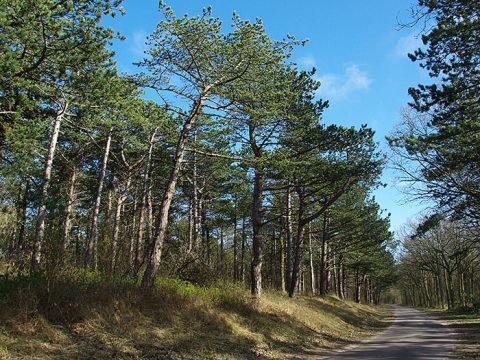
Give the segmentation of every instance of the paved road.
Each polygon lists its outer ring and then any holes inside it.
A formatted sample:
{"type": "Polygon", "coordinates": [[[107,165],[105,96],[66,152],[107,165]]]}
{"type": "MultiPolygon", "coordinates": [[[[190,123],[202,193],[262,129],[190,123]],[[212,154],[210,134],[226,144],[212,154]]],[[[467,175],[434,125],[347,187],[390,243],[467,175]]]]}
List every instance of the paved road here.
{"type": "Polygon", "coordinates": [[[422,312],[409,308],[398,306],[394,306],[394,313],[395,319],[391,327],[371,339],[349,348],[332,356],[327,357],[327,359],[382,359],[386,360],[401,359],[409,360],[416,359],[433,359],[437,360],[442,359],[453,359],[449,353],[452,349],[454,344],[454,337],[448,328],[444,327],[441,323],[422,312]]]}

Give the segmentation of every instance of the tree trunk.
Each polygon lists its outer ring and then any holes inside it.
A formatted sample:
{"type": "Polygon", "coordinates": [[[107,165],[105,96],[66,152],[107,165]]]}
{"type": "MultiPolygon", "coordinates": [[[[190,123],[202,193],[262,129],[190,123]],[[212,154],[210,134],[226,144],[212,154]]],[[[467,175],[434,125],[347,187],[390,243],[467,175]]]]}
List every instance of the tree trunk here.
{"type": "Polygon", "coordinates": [[[453,280],[452,273],[454,272],[449,269],[446,270],[446,275],[447,291],[449,295],[448,297],[449,299],[448,309],[450,310],[454,308],[455,304],[455,296],[453,288],[453,280]]]}
{"type": "Polygon", "coordinates": [[[75,265],[78,267],[80,267],[82,262],[80,246],[81,240],[81,235],[79,230],[78,228],[75,238],[75,265]]]}
{"type": "Polygon", "coordinates": [[[285,246],[283,237],[283,233],[282,235],[279,239],[280,255],[279,253],[280,273],[281,291],[284,292],[286,291],[286,286],[285,265],[285,246]]]}
{"type": "Polygon", "coordinates": [[[127,271],[129,274],[132,270],[135,270],[135,264],[136,252],[137,240],[136,236],[137,232],[137,217],[138,199],[137,194],[133,194],[133,206],[131,212],[131,228],[129,236],[130,238],[129,252],[128,256],[129,264],[127,271]]]}
{"type": "Polygon", "coordinates": [[[327,254],[326,250],[328,225],[328,219],[327,212],[324,213],[323,222],[322,240],[321,244],[320,265],[319,277],[320,275],[319,290],[320,295],[326,295],[327,291],[326,270],[326,258],[327,254]]]}
{"type": "Polygon", "coordinates": [[[100,210],[101,200],[108,159],[111,145],[113,129],[110,129],[105,147],[98,179],[96,196],[92,212],[87,239],[87,245],[85,257],[85,267],[89,267],[92,269],[97,269],[97,232],[98,218],[100,210]]]}
{"type": "Polygon", "coordinates": [[[159,267],[161,259],[162,251],[167,229],[169,212],[172,199],[176,189],[176,185],[183,160],[185,149],[185,145],[190,131],[198,115],[199,115],[204,102],[208,94],[205,91],[193,105],[189,115],[184,124],[176,147],[174,161],[160,207],[157,223],[157,232],[147,259],[147,266],[142,279],[142,288],[150,288],[153,286],[159,267]]]}
{"type": "Polygon", "coordinates": [[[332,263],[332,250],[329,244],[328,237],[325,245],[326,249],[325,266],[325,280],[324,278],[325,284],[324,286],[325,290],[325,295],[326,293],[327,295],[331,288],[332,278],[333,274],[332,273],[333,264],[332,263]]]}
{"type": "Polygon", "coordinates": [[[207,226],[206,213],[206,208],[203,204],[203,206],[201,209],[201,221],[202,229],[203,247],[201,252],[205,263],[210,266],[211,265],[210,246],[210,241],[209,230],[207,226]]]}
{"type": "Polygon", "coordinates": [[[64,102],[62,105],[60,110],[56,113],[53,129],[50,140],[43,176],[43,182],[41,190],[36,225],[31,264],[31,272],[34,273],[38,272],[42,255],[42,248],[44,240],[46,213],[46,203],[50,186],[54,157],[59,135],[61,123],[64,117],[68,107],[68,103],[64,102]]]}
{"type": "MultiPolygon", "coordinates": [[[[193,158],[192,191],[192,203],[193,209],[192,213],[193,219],[193,231],[192,246],[197,252],[200,244],[201,228],[201,211],[199,197],[198,175],[197,172],[197,157],[196,152],[193,152],[193,158]]],[[[194,142],[198,141],[197,140],[197,134],[195,129],[194,134],[194,142]]]]}
{"type": "Polygon", "coordinates": [[[312,243],[312,235],[311,222],[309,225],[309,232],[308,236],[309,244],[309,258],[310,272],[310,276],[311,288],[312,294],[316,294],[315,283],[315,274],[313,258],[312,243]]]}
{"type": "Polygon", "coordinates": [[[264,176],[263,171],[256,168],[254,178],[253,200],[252,213],[252,224],[253,230],[252,247],[253,253],[251,273],[252,277],[251,288],[251,293],[253,297],[260,297],[262,292],[262,266],[263,258],[262,213],[262,206],[263,188],[264,176]]]}
{"type": "Polygon", "coordinates": [[[195,207],[193,198],[193,194],[189,199],[188,214],[188,240],[187,253],[191,253],[192,250],[194,246],[194,213],[193,208],[195,207]]]}
{"type": "Polygon", "coordinates": [[[289,289],[289,296],[292,297],[295,295],[295,289],[297,288],[300,274],[303,257],[303,246],[305,226],[304,219],[305,206],[305,202],[304,195],[302,189],[298,186],[297,191],[299,200],[299,204],[297,220],[297,231],[295,240],[295,244],[293,264],[293,268],[291,281],[291,285],[289,289]]]}
{"type": "Polygon", "coordinates": [[[211,246],[210,231],[209,227],[205,224],[205,233],[206,249],[206,253],[207,263],[210,267],[212,264],[212,257],[211,246]]]}
{"type": "Polygon", "coordinates": [[[355,269],[355,287],[354,300],[356,303],[360,303],[360,293],[361,289],[360,274],[359,268],[358,265],[355,269]]]}
{"type": "MultiPolygon", "coordinates": [[[[131,180],[130,176],[128,176],[123,187],[123,189],[119,189],[119,191],[117,199],[117,203],[115,213],[113,234],[112,241],[112,247],[111,270],[112,274],[114,274],[116,268],[118,248],[120,231],[121,219],[125,200],[127,199],[130,186],[131,180]]],[[[119,187],[121,187],[121,183],[119,187]]]]}
{"type": "Polygon", "coordinates": [[[293,265],[292,256],[292,236],[293,232],[292,225],[292,215],[291,192],[290,183],[287,188],[286,205],[286,277],[286,286],[289,292],[290,291],[292,280],[293,265]]]}
{"type": "MultiPolygon", "coordinates": [[[[264,184],[264,173],[262,165],[257,163],[254,170],[254,181],[252,205],[252,228],[253,232],[252,237],[252,253],[251,276],[251,293],[253,297],[260,297],[262,292],[262,273],[263,251],[263,236],[262,231],[263,227],[262,218],[263,188],[264,184]]],[[[260,160],[262,157],[261,147],[257,143],[254,122],[249,122],[249,141],[256,160],[260,160]]]]}
{"type": "Polygon", "coordinates": [[[234,211],[233,226],[234,226],[233,233],[233,248],[234,252],[233,261],[233,273],[234,281],[238,281],[239,280],[238,267],[238,244],[237,223],[237,199],[235,195],[234,211]]]}
{"type": "Polygon", "coordinates": [[[224,261],[225,253],[224,240],[224,236],[223,227],[220,227],[220,242],[218,266],[219,272],[222,274],[224,274],[224,261]]]}
{"type": "Polygon", "coordinates": [[[70,238],[70,236],[75,199],[75,190],[77,171],[75,165],[72,169],[70,180],[70,185],[67,197],[67,204],[63,229],[63,258],[65,258],[70,238]]]}
{"type": "Polygon", "coordinates": [[[339,283],[338,279],[338,275],[339,271],[338,272],[339,267],[337,261],[337,257],[335,253],[333,253],[332,256],[332,282],[333,280],[332,288],[335,292],[338,297],[340,297],[339,283]]]}
{"type": "Polygon", "coordinates": [[[345,270],[344,259],[342,254],[340,254],[339,257],[339,296],[342,300],[346,298],[346,275],[345,270]]]}
{"type": "Polygon", "coordinates": [[[240,269],[241,279],[243,283],[245,280],[245,260],[246,240],[246,224],[245,217],[243,217],[242,220],[242,229],[241,248],[241,260],[240,269]]]}
{"type": "Polygon", "coordinates": [[[17,211],[17,215],[19,219],[18,228],[16,239],[15,251],[17,252],[17,255],[20,255],[21,250],[23,249],[25,237],[25,231],[27,216],[28,192],[29,192],[30,184],[29,180],[26,180],[24,189],[22,186],[22,197],[17,211]]]}
{"type": "Polygon", "coordinates": [[[270,270],[269,272],[270,288],[275,288],[275,269],[276,271],[275,264],[275,241],[276,243],[275,237],[275,233],[273,229],[272,237],[270,243],[270,253],[268,258],[269,260],[269,266],[270,270]]]}

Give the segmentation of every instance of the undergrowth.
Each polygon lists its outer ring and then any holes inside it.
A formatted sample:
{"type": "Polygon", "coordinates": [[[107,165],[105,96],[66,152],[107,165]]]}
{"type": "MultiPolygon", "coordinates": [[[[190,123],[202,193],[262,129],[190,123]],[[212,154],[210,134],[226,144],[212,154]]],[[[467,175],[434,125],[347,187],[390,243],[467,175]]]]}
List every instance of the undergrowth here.
{"type": "Polygon", "coordinates": [[[159,278],[151,291],[142,290],[133,279],[126,278],[116,279],[97,272],[75,269],[68,269],[52,277],[39,276],[34,278],[22,276],[0,278],[0,359],[102,359],[106,358],[127,359],[231,359],[286,358],[293,354],[305,357],[355,341],[382,328],[386,310],[338,300],[333,297],[301,297],[291,299],[277,292],[268,292],[259,300],[252,299],[243,286],[229,282],[215,282],[205,287],[174,278],[159,278]]]}

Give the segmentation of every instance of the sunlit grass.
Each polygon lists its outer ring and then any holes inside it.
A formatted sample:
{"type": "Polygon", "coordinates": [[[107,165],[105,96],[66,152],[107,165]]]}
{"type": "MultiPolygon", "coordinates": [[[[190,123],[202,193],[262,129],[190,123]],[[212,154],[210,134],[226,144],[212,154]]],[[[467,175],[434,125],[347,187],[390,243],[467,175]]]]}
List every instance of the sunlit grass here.
{"type": "Polygon", "coordinates": [[[252,299],[244,286],[227,282],[214,283],[209,286],[197,286],[179,279],[161,278],[157,280],[155,290],[146,292],[140,289],[134,281],[129,279],[111,279],[101,274],[75,269],[60,273],[54,280],[18,278],[0,280],[0,359],[65,359],[104,358],[133,359],[164,358],[213,359],[286,358],[290,354],[307,354],[337,347],[372,334],[383,326],[382,320],[388,311],[380,307],[373,307],[341,301],[333,297],[318,297],[304,296],[292,299],[281,293],[268,291],[260,300],[252,299]]]}
{"type": "Polygon", "coordinates": [[[463,359],[480,359],[480,312],[466,312],[462,311],[430,310],[432,309],[426,311],[428,311],[437,317],[454,332],[457,342],[454,351],[456,357],[463,359]]]}

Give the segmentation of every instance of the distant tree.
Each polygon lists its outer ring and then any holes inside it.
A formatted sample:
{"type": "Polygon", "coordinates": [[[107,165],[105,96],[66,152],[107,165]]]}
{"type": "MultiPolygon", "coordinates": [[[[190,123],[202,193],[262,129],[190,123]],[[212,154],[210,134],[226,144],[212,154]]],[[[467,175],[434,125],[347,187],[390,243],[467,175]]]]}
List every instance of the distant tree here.
{"type": "Polygon", "coordinates": [[[465,307],[473,302],[478,297],[480,289],[476,285],[478,281],[478,271],[480,264],[480,249],[475,238],[478,230],[472,230],[461,221],[453,222],[442,219],[437,214],[426,219],[418,225],[414,227],[405,239],[403,245],[405,250],[400,263],[400,280],[399,285],[403,293],[403,301],[409,305],[433,307],[438,306],[446,306],[450,309],[457,307],[465,307]]]}

